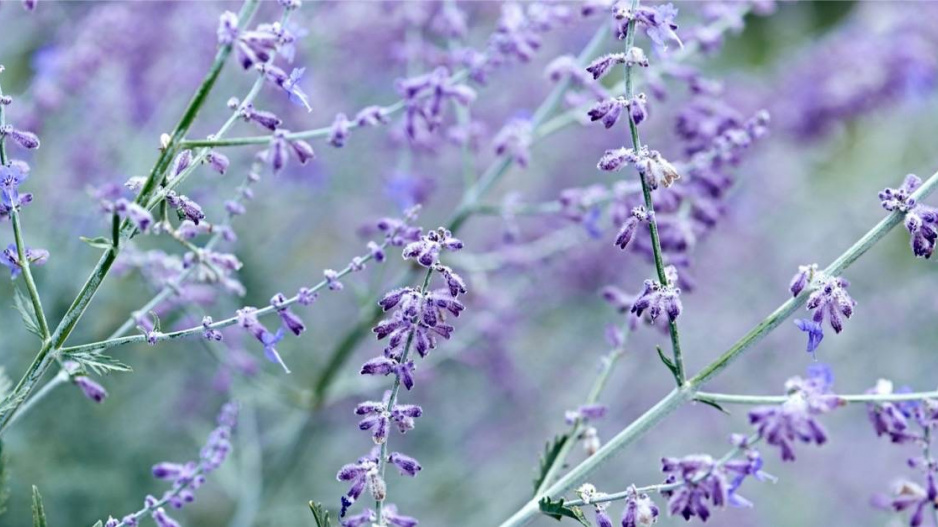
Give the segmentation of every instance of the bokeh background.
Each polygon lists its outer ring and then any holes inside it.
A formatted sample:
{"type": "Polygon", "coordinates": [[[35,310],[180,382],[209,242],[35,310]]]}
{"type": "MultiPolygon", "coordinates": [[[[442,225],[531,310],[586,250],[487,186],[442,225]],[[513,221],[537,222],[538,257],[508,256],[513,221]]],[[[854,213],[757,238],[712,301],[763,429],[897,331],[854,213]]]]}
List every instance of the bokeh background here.
{"type": "MultiPolygon", "coordinates": [[[[911,173],[927,176],[938,168],[938,5],[925,2],[801,2],[780,4],[771,16],[746,16],[744,30],[729,36],[721,52],[692,59],[706,76],[726,83],[725,100],[747,115],[764,107],[774,116],[769,135],[747,153],[721,223],[695,245],[692,272],[698,287],[683,296],[682,335],[690,372],[707,364],[786,298],[788,281],[800,263],[828,264],[884,215],[875,194],[911,173]]],[[[244,333],[230,330],[219,355],[195,339],[114,350],[135,372],[101,378],[111,397],[95,406],[70,385],[60,388],[22,417],[4,438],[12,495],[0,525],[28,525],[30,484],[42,489],[50,525],[86,525],[138,509],[143,497],[164,490],[149,474],[154,462],[194,458],[222,402],[235,396],[245,408],[233,456],[177,517],[187,526],[314,525],[305,502],[312,499],[335,507],[346,486],[334,480],[337,469],[366,452],[371,441],[355,428],[354,404],[379,397],[385,383],[357,377],[358,365],[382,349],[369,337],[354,351],[321,407],[311,408],[309,394],[335,345],[407,265],[396,256],[346,280],[346,291],[325,295],[303,315],[310,329],[301,339],[286,339],[279,348],[294,373],[285,376],[244,333]]],[[[427,526],[496,525],[529,498],[537,459],[547,438],[564,431],[563,414],[584,399],[606,347],[604,328],[624,321],[598,294],[608,284],[632,291],[653,271],[645,259],[612,247],[612,226],[597,240],[563,217],[519,217],[514,247],[502,242],[503,218],[474,216],[460,233],[469,248],[453,262],[470,282],[469,310],[459,319],[457,335],[422,363],[417,388],[404,398],[425,408],[417,430],[391,440],[424,464],[419,478],[390,478],[391,499],[427,526]],[[577,241],[540,259],[525,244],[553,233],[577,241]]],[[[49,263],[35,271],[51,319],[62,315],[99,254],[78,240],[106,231],[93,189],[147,172],[155,158],[158,134],[169,131],[214,55],[217,16],[235,2],[41,2],[33,14],[8,1],[0,9],[0,59],[4,92],[16,97],[10,120],[41,135],[43,147],[28,157],[34,172],[27,185],[37,199],[24,213],[27,240],[52,252],[49,263]]],[[[431,228],[449,217],[463,192],[460,147],[440,141],[431,153],[403,154],[392,127],[356,132],[343,150],[317,143],[318,160],[261,181],[247,216],[235,221],[245,297],[196,290],[160,310],[164,326],[191,326],[191,308],[226,317],[240,305],[266,305],[271,295],[318,281],[323,268],[339,268],[365,248],[362,227],[415,201],[425,203],[420,223],[431,228]]],[[[818,357],[833,368],[838,393],[861,393],[882,377],[923,391],[937,387],[938,277],[933,262],[913,259],[906,234],[897,229],[847,272],[858,311],[842,335],[827,335],[818,357]]],[[[281,114],[290,130],[327,126],[336,113],[397,101],[393,82],[410,71],[427,71],[430,58],[408,51],[406,35],[426,3],[309,2],[293,20],[309,32],[298,43],[297,62],[308,69],[304,84],[314,110],[307,115],[267,88],[258,103],[281,114]]],[[[767,470],[780,478],[777,484],[746,484],[755,509],[719,511],[713,522],[725,526],[891,525],[900,520],[868,506],[869,497],[910,472],[904,462],[915,451],[876,438],[861,406],[827,415],[830,444],[798,449],[798,462],[783,465],[774,451],[766,451],[767,470]]],[[[609,491],[660,481],[661,455],[723,454],[728,434],[747,429],[744,407],[726,416],[701,404],[680,410],[596,474],[592,482],[609,491]]],[[[497,204],[514,192],[522,202],[551,201],[565,188],[611,182],[615,176],[595,170],[598,155],[626,139],[595,126],[572,126],[533,147],[530,167],[512,169],[485,202],[497,204]]],[[[491,163],[493,134],[511,117],[529,115],[551,88],[543,69],[557,55],[579,52],[598,24],[596,17],[548,33],[533,60],[496,71],[471,111],[482,127],[472,162],[478,172],[491,163]]],[[[601,438],[609,438],[668,391],[672,382],[653,351],[668,338],[646,327],[635,335],[603,398],[611,413],[598,426],[601,438]]],[[[773,395],[811,363],[802,334],[788,321],[712,384],[711,391],[773,395]]],[[[153,294],[155,287],[130,266],[103,287],[70,344],[102,339],[153,294]]],[[[12,307],[12,286],[0,284],[0,363],[14,380],[24,371],[38,346],[12,307]]],[[[216,216],[246,172],[255,150],[229,150],[233,167],[224,178],[202,173],[186,192],[216,216]]],[[[192,135],[209,134],[226,116],[225,100],[245,93],[254,76],[226,68],[192,135]]],[[[687,92],[676,88],[666,102],[654,102],[643,138],[666,154],[673,153],[675,114],[687,92]]],[[[496,24],[501,4],[468,1],[468,43],[482,47],[496,24]]],[[[703,3],[678,2],[681,23],[691,28],[703,3]]],[[[143,238],[139,250],[178,250],[162,240],[143,238]]],[[[274,19],[277,5],[265,4],[257,20],[274,19]]],[[[257,135],[258,129],[239,123],[234,135],[257,135]]],[[[684,523],[665,516],[662,526],[684,523]]]]}

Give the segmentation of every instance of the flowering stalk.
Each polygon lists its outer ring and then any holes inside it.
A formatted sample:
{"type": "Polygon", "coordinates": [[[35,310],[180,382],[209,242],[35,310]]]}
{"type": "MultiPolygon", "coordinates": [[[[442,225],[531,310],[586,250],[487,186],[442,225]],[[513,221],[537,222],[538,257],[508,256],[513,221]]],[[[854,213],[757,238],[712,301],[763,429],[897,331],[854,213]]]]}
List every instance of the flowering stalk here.
{"type": "MultiPolygon", "coordinates": [[[[647,170],[639,170],[639,174],[645,207],[648,213],[648,227],[650,234],[654,261],[659,283],[666,288],[671,286],[664,264],[652,197],[652,187],[647,177],[647,170]]],[[[676,317],[668,317],[669,331],[672,345],[674,369],[673,373],[678,386],[682,386],[685,382],[684,365],[676,317]]],[[[633,70],[635,66],[634,62],[629,61],[624,64],[624,96],[627,101],[632,101],[635,96],[633,82],[633,70]]],[[[639,152],[642,147],[635,118],[632,111],[628,111],[628,123],[632,145],[635,152],[639,152]]],[[[633,49],[638,19],[633,16],[628,25],[624,48],[626,53],[633,49]]],[[[635,14],[641,0],[632,0],[630,10],[635,14]]]]}
{"type": "MultiPolygon", "coordinates": [[[[543,497],[562,496],[584,481],[587,476],[666,417],[694,398],[698,389],[726,368],[806,303],[811,290],[806,289],[797,296],[786,301],[719,357],[680,387],[673,390],[621,431],[592,456],[575,467],[548,489],[536,496],[502,523],[500,527],[516,527],[528,524],[539,514],[539,502],[543,497]]],[[[838,276],[871,248],[903,220],[905,214],[897,210],[885,217],[829,265],[824,271],[827,276],[838,276]]],[[[913,194],[914,199],[920,200],[928,196],[938,188],[938,171],[929,177],[913,194]]]]}
{"type": "MultiPolygon", "coordinates": [[[[10,207],[10,215],[18,261],[39,326],[42,340],[47,340],[50,336],[49,328],[35,281],[32,275],[30,261],[26,253],[26,247],[23,237],[18,205],[10,207]]],[[[10,161],[7,156],[6,147],[6,134],[0,134],[0,166],[6,167],[10,161]]],[[[0,130],[6,127],[5,109],[7,104],[0,102],[0,130]]],[[[4,99],[2,88],[0,88],[0,99],[4,99]]],[[[0,65],[0,72],[4,69],[0,65]]]]}
{"type": "MultiPolygon", "coordinates": [[[[101,257],[87,280],[55,329],[43,345],[9,397],[9,404],[0,415],[0,435],[6,429],[9,423],[36,384],[58,357],[59,352],[91,301],[117,257],[119,244],[113,243],[101,257]]],[[[232,49],[231,43],[221,46],[210,70],[200,85],[145,183],[137,197],[136,203],[142,203],[147,199],[158,181],[158,176],[164,173],[171,159],[169,152],[174,146],[187,132],[205,101],[232,49]]],[[[238,16],[240,23],[246,25],[252,17],[258,6],[258,0],[246,0],[238,16]]],[[[113,242],[117,241],[118,233],[115,229],[113,242]]]]}

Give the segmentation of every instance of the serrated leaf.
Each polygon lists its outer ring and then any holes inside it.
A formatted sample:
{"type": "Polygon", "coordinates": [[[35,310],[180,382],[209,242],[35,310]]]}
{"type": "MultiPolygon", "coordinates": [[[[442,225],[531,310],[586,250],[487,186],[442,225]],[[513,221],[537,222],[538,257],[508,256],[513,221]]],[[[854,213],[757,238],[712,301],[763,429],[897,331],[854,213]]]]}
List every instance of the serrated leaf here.
{"type": "Polygon", "coordinates": [[[2,515],[6,512],[8,499],[9,499],[9,489],[8,485],[9,481],[8,456],[4,450],[2,441],[0,441],[0,515],[2,515]]]}
{"type": "Polygon", "coordinates": [[[316,503],[313,501],[309,501],[309,506],[315,521],[318,527],[330,527],[332,526],[330,514],[324,507],[322,504],[316,503]]]}
{"type": "Polygon", "coordinates": [[[34,484],[32,490],[33,502],[32,500],[33,527],[48,527],[45,514],[42,503],[42,499],[38,489],[34,484]]]}
{"type": "Polygon", "coordinates": [[[14,286],[14,307],[20,314],[25,327],[28,331],[42,339],[42,334],[39,326],[38,319],[31,301],[19,287],[14,286]]]}
{"type": "Polygon", "coordinates": [[[564,434],[555,437],[552,441],[548,441],[545,446],[544,452],[539,460],[538,471],[536,478],[534,480],[534,492],[536,494],[543,484],[552,466],[558,461],[558,457],[565,444],[570,438],[568,434],[564,434]]]}
{"type": "Polygon", "coordinates": [[[112,246],[111,240],[105,237],[101,236],[96,237],[92,238],[81,236],[80,240],[85,243],[92,247],[100,249],[110,249],[112,246]]]}
{"type": "Polygon", "coordinates": [[[580,508],[575,506],[571,507],[564,505],[564,499],[552,500],[548,497],[544,497],[538,503],[540,511],[545,514],[561,522],[564,517],[573,519],[577,521],[582,525],[586,527],[592,527],[580,508]]]}
{"type": "Polygon", "coordinates": [[[110,356],[104,354],[100,351],[82,351],[84,352],[66,353],[63,358],[75,361],[85,370],[90,370],[99,375],[103,375],[113,372],[132,372],[131,367],[110,356]]]}

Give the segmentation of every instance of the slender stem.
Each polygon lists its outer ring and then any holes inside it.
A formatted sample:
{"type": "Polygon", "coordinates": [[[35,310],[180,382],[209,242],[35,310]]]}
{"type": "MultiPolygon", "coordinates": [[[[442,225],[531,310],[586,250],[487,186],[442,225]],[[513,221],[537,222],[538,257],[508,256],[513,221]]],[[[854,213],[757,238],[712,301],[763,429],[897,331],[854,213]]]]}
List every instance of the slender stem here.
{"type": "MultiPolygon", "coordinates": [[[[19,263],[31,302],[37,317],[42,340],[48,339],[50,335],[48,324],[31,270],[30,262],[26,256],[26,250],[18,208],[14,206],[10,211],[10,215],[19,263]]],[[[5,136],[0,136],[0,166],[6,166],[9,161],[6,150],[5,136]]],[[[6,125],[6,105],[0,103],[0,128],[6,125]]],[[[3,91],[0,87],[0,97],[3,97],[3,91]]]]}
{"type": "MultiPolygon", "coordinates": [[[[602,358],[602,366],[591,388],[585,404],[590,405],[597,403],[619,359],[624,355],[629,333],[628,323],[625,325],[623,342],[602,358]]],[[[567,457],[576,443],[578,436],[585,430],[585,422],[580,418],[576,418],[567,434],[567,439],[562,446],[545,475],[541,483],[535,491],[535,495],[542,493],[548,486],[552,484],[558,473],[564,465],[567,457]]]]}
{"type": "MultiPolygon", "coordinates": [[[[80,345],[61,348],[62,353],[66,354],[82,352],[101,351],[119,346],[147,341],[148,337],[144,335],[131,335],[133,336],[118,337],[80,345]]],[[[200,325],[163,334],[151,335],[150,340],[157,342],[195,336],[201,336],[206,326],[200,325]]],[[[239,321],[237,315],[214,322],[207,327],[211,329],[218,329],[234,325],[239,321]]],[[[255,316],[261,316],[276,313],[278,308],[271,305],[255,310],[255,316]]],[[[309,288],[310,293],[315,293],[327,287],[330,282],[323,280],[309,288]]],[[[336,279],[340,279],[354,271],[353,265],[349,264],[336,274],[336,279]]],[[[295,295],[286,299],[283,303],[279,304],[279,308],[287,307],[299,301],[299,295],[295,295]]],[[[357,261],[363,264],[373,260],[373,253],[369,252],[360,256],[357,261]]],[[[385,240],[379,247],[383,248],[387,247],[389,240],[385,240]]]]}
{"type": "MultiPolygon", "coordinates": [[[[386,412],[390,414],[396,404],[402,382],[400,374],[396,374],[394,382],[386,408],[386,412]]],[[[385,438],[380,447],[380,455],[378,461],[378,470],[382,478],[384,478],[387,463],[388,449],[388,438],[385,438]]],[[[406,363],[411,349],[414,338],[414,333],[413,329],[408,335],[406,343],[398,363],[402,364],[406,363]]],[[[376,501],[376,525],[383,525],[383,505],[387,498],[376,501]]],[[[427,271],[421,287],[421,296],[427,292],[433,271],[431,266],[427,271]]]]}
{"type": "MultiPolygon", "coordinates": [[[[717,403],[748,405],[764,405],[781,404],[789,400],[788,396],[728,394],[707,392],[696,392],[695,400],[717,403]]],[[[866,394],[836,395],[837,398],[845,403],[877,403],[913,401],[928,399],[938,399],[938,391],[923,392],[880,394],[866,394]]]]}
{"type": "MultiPolygon", "coordinates": [[[[539,513],[538,501],[545,496],[561,496],[572,489],[606,461],[685,403],[694,399],[698,389],[720,373],[736,359],[751,348],[807,301],[810,291],[805,290],[797,297],[786,301],[716,360],[686,382],[682,387],[675,389],[618,434],[595,454],[581,463],[548,489],[528,502],[503,523],[500,527],[516,527],[530,523],[539,513]]],[[[825,271],[830,276],[838,276],[903,220],[904,214],[895,210],[876,225],[834,261],[825,271]]],[[[921,201],[935,191],[938,186],[938,171],[929,177],[912,195],[917,201],[921,201]]]]}
{"type": "MultiPolygon", "coordinates": [[[[648,224],[652,246],[654,262],[659,282],[666,287],[670,285],[665,269],[656,218],[654,212],[654,203],[652,197],[652,190],[647,180],[644,171],[639,171],[645,208],[650,215],[648,224]]],[[[676,320],[669,318],[669,331],[673,352],[674,374],[676,381],[679,386],[685,382],[684,365],[678,328],[676,320]]],[[[627,101],[632,101],[634,96],[633,75],[634,64],[627,63],[623,66],[625,70],[624,79],[625,97],[627,101]]],[[[642,147],[637,126],[632,117],[631,112],[627,112],[630,135],[634,151],[638,153],[642,147]]],[[[635,38],[637,20],[633,19],[629,22],[624,48],[627,53],[633,46],[635,38]]],[[[632,0],[631,11],[635,12],[639,6],[640,0],[632,0]]]]}
{"type": "MultiPolygon", "coordinates": [[[[90,275],[50,337],[46,341],[9,397],[10,403],[0,417],[0,435],[8,426],[11,419],[22,405],[35,385],[57,358],[57,354],[91,301],[117,257],[118,248],[116,244],[104,252],[90,275]]],[[[136,203],[146,203],[161,178],[172,156],[171,152],[187,132],[204,103],[232,49],[232,44],[220,46],[210,70],[198,88],[178,124],[168,144],[162,151],[147,180],[136,199],[136,203]]],[[[246,0],[238,16],[241,25],[246,27],[258,6],[260,0],[246,0]]]]}
{"type": "MultiPolygon", "coordinates": [[[[672,483],[655,484],[643,487],[632,488],[615,493],[607,494],[590,499],[588,503],[581,499],[569,501],[564,503],[565,506],[579,506],[600,503],[606,503],[628,498],[632,496],[636,493],[658,493],[676,489],[687,484],[683,481],[679,481],[672,483]]],[[[701,481],[746,449],[740,446],[735,446],[720,458],[716,462],[713,467],[705,473],[701,474],[693,480],[695,483],[701,481]]],[[[758,434],[753,434],[747,440],[745,445],[751,446],[759,442],[760,438],[758,434]]]]}

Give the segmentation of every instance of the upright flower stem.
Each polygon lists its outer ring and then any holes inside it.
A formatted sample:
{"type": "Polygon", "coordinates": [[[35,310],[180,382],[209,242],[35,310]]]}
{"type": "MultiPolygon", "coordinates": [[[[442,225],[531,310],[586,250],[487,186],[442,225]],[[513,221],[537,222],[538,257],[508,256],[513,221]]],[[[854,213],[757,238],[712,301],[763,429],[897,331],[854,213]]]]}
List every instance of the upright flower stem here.
{"type": "MultiPolygon", "coordinates": [[[[5,431],[13,417],[28,397],[35,385],[55,361],[63,345],[85,311],[116,259],[119,249],[115,243],[104,252],[87,280],[55,329],[39,351],[33,361],[8,398],[6,408],[0,415],[0,435],[5,431]]],[[[220,47],[209,71],[186,108],[168,143],[162,151],[136,199],[136,203],[146,203],[168,166],[178,142],[184,138],[207,98],[232,50],[232,44],[227,44],[220,47]]],[[[239,24],[243,27],[247,25],[259,6],[259,0],[246,0],[238,15],[239,24]]]]}
{"type": "MultiPolygon", "coordinates": [[[[539,513],[538,501],[544,497],[558,497],[564,495],[586,479],[595,470],[687,402],[694,400],[700,388],[725,369],[735,360],[754,346],[805,303],[813,290],[805,289],[800,295],[785,302],[719,357],[680,387],[674,389],[643,414],[621,431],[594,454],[575,467],[552,486],[536,496],[502,523],[500,527],[518,527],[530,523],[539,513]]],[[[904,213],[897,210],[889,214],[836,259],[824,272],[829,276],[838,276],[854,262],[861,257],[890,231],[903,221],[904,213]]],[[[938,171],[929,177],[912,195],[919,202],[938,189],[938,171]]]]}
{"type": "MultiPolygon", "coordinates": [[[[381,444],[378,462],[378,470],[382,479],[384,479],[387,462],[389,436],[381,444]]],[[[386,408],[386,412],[391,413],[396,403],[402,382],[399,373],[395,378],[389,399],[386,408]]],[[[411,330],[398,363],[403,364],[406,363],[413,343],[415,330],[411,330]]],[[[383,506],[385,500],[376,500],[376,525],[383,525],[383,506]]],[[[426,294],[433,271],[432,267],[427,269],[420,291],[422,295],[426,294]]]]}
{"type": "MultiPolygon", "coordinates": [[[[665,270],[656,217],[654,213],[654,206],[651,189],[643,172],[639,171],[645,208],[649,214],[649,229],[652,246],[654,262],[659,282],[666,287],[670,285],[665,270]]],[[[685,382],[685,376],[683,359],[679,334],[676,320],[669,318],[669,332],[672,345],[675,382],[680,388],[685,382]]],[[[628,62],[624,66],[625,70],[624,79],[625,97],[627,101],[632,101],[634,94],[633,73],[634,65],[628,62]]],[[[627,112],[630,136],[634,151],[638,153],[641,148],[641,143],[637,126],[630,111],[627,112]]],[[[637,20],[633,18],[629,23],[624,45],[626,54],[634,45],[637,20]]],[[[630,9],[634,13],[640,4],[640,0],[632,0],[630,9]]]]}
{"type": "MultiPolygon", "coordinates": [[[[31,267],[26,254],[26,250],[18,208],[11,206],[10,216],[18,258],[27,291],[37,318],[42,340],[48,340],[50,336],[47,320],[41,302],[37,287],[31,272],[31,267]]],[[[9,161],[6,151],[5,136],[0,138],[0,166],[6,166],[9,161]]],[[[6,124],[5,105],[0,104],[0,129],[6,124]]],[[[4,96],[1,88],[0,88],[0,97],[4,96]]]]}

